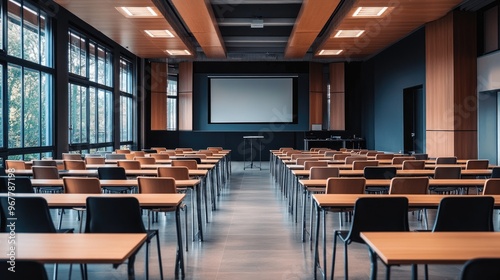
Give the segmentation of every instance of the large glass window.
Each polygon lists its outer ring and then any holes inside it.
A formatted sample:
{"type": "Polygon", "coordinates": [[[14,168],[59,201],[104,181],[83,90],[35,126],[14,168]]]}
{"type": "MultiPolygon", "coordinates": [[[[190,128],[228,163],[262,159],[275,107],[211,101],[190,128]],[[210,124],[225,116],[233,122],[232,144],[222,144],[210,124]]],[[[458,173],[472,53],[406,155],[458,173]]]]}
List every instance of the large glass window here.
{"type": "Polygon", "coordinates": [[[70,75],[69,94],[69,120],[70,126],[69,141],[71,150],[78,151],[87,151],[106,150],[113,147],[113,75],[112,54],[106,47],[79,33],[71,29],[68,34],[69,62],[69,71],[75,75],[70,75]]]}
{"type": "Polygon", "coordinates": [[[52,137],[53,125],[53,82],[52,55],[52,43],[48,18],[46,14],[35,6],[20,0],[8,0],[7,5],[7,31],[2,29],[2,37],[6,36],[6,61],[0,66],[0,77],[4,77],[3,73],[6,71],[6,81],[0,79],[2,85],[6,83],[6,96],[7,106],[3,107],[3,93],[0,89],[0,111],[6,110],[7,124],[7,137],[4,137],[3,128],[3,114],[0,114],[0,147],[15,149],[15,153],[10,153],[9,158],[33,159],[51,155],[53,151],[53,141],[52,137]],[[4,139],[8,139],[5,144],[4,139]]]}
{"type": "Polygon", "coordinates": [[[167,130],[177,130],[177,117],[178,105],[177,107],[178,98],[177,77],[175,76],[169,76],[167,82],[167,130]]]}
{"type": "Polygon", "coordinates": [[[125,145],[128,146],[132,143],[133,139],[133,97],[133,67],[132,63],[124,58],[121,58],[120,61],[120,142],[121,146],[125,145]]]}

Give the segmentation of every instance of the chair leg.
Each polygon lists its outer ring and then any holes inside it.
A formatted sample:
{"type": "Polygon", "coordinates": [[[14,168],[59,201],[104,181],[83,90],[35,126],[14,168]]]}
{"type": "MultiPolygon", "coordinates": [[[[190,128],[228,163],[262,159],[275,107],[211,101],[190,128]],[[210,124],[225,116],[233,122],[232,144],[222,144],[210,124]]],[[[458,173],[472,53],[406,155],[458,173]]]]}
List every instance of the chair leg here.
{"type": "Polygon", "coordinates": [[[427,280],[428,280],[428,265],[426,264],[424,264],[424,279],[427,280]]]}
{"type": "Polygon", "coordinates": [[[58,265],[57,263],[55,264],[54,265],[53,280],[57,280],[58,265]]]}
{"type": "Polygon", "coordinates": [[[147,240],[146,243],[145,261],[145,270],[146,278],[144,279],[148,280],[149,278],[149,250],[150,240],[147,240]]]}
{"type": "Polygon", "coordinates": [[[330,279],[333,280],[334,276],[335,266],[336,254],[337,236],[337,231],[335,231],[334,234],[333,241],[332,258],[331,272],[331,276],[330,279]]]}
{"type": "Polygon", "coordinates": [[[158,231],[156,235],[157,245],[158,257],[159,263],[160,279],[163,280],[163,270],[162,265],[161,252],[160,247],[159,236],[158,231]]]}
{"type": "Polygon", "coordinates": [[[184,209],[183,209],[185,212],[185,235],[186,249],[186,253],[188,250],[188,241],[189,237],[188,226],[188,210],[187,205],[184,205],[184,209]]]}
{"type": "MultiPolygon", "coordinates": [[[[369,248],[369,253],[371,261],[371,280],[375,280],[377,277],[377,256],[375,252],[369,248]]],[[[388,265],[387,267],[386,276],[388,280],[390,277],[390,269],[388,265]]]]}
{"type": "Polygon", "coordinates": [[[345,280],[348,280],[348,242],[346,241],[344,241],[344,266],[345,280]]]}

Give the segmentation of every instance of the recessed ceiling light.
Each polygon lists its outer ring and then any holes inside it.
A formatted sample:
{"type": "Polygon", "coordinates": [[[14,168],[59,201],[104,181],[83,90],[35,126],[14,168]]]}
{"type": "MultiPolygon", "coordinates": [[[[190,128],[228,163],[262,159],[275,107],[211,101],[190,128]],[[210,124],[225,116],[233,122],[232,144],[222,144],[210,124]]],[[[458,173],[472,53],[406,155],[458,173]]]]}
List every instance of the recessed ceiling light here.
{"type": "Polygon", "coordinates": [[[326,56],[327,55],[338,55],[344,51],[342,49],[338,49],[336,50],[321,50],[318,54],[318,55],[322,55],[326,56]]]}
{"type": "Polygon", "coordinates": [[[159,12],[155,9],[157,8],[149,7],[116,7],[116,8],[120,13],[126,17],[131,18],[138,18],[153,17],[157,17],[159,12]]]}
{"type": "Polygon", "coordinates": [[[379,17],[383,15],[384,13],[388,8],[389,7],[358,7],[354,13],[353,12],[353,17],[379,17]]]}
{"type": "Polygon", "coordinates": [[[191,53],[187,50],[166,50],[166,51],[169,55],[176,56],[180,56],[191,55],[191,53]]]}
{"type": "Polygon", "coordinates": [[[338,30],[336,34],[333,36],[336,38],[351,38],[360,37],[364,32],[364,30],[338,30]]]}
{"type": "Polygon", "coordinates": [[[172,38],[175,36],[168,30],[144,30],[145,33],[151,37],[156,38],[172,38]]]}

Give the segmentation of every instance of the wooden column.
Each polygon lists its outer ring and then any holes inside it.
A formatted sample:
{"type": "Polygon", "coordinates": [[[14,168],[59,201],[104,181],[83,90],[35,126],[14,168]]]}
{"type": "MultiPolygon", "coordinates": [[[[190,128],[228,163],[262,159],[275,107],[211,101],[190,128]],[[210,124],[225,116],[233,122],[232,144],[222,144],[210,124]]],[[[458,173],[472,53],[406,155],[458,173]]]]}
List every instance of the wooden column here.
{"type": "Polygon", "coordinates": [[[193,130],[193,62],[180,62],[179,65],[179,102],[178,106],[179,114],[179,130],[193,130]]]}
{"type": "Polygon", "coordinates": [[[310,130],[313,124],[322,124],[323,112],[322,107],[323,109],[323,89],[322,91],[323,83],[322,64],[318,63],[310,63],[309,68],[309,100],[309,128],[310,130]]]}
{"type": "Polygon", "coordinates": [[[167,130],[167,120],[166,118],[167,114],[166,110],[167,94],[167,78],[168,76],[167,71],[168,67],[167,63],[157,62],[151,62],[151,109],[150,113],[151,121],[151,130],[167,130]]]}
{"type": "Polygon", "coordinates": [[[464,159],[477,157],[477,96],[476,87],[477,83],[476,50],[476,23],[474,14],[458,11],[454,11],[442,18],[426,25],[426,151],[431,157],[442,156],[456,156],[464,159]]]}
{"type": "Polygon", "coordinates": [[[329,130],[345,130],[345,80],[344,63],[332,63],[329,65],[330,85],[330,111],[329,130]]]}

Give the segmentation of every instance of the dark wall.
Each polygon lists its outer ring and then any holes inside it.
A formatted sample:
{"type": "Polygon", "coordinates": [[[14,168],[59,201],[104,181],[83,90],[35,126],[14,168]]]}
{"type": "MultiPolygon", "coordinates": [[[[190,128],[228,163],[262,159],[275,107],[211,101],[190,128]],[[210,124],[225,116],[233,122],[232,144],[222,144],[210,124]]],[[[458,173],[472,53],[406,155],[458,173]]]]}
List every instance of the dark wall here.
{"type": "MultiPolygon", "coordinates": [[[[363,96],[362,100],[364,104],[360,106],[364,111],[362,123],[363,127],[363,133],[366,139],[367,147],[373,149],[396,152],[403,150],[403,89],[422,85],[424,89],[423,95],[425,96],[425,29],[422,28],[388,48],[363,64],[360,75],[364,78],[363,96]]],[[[418,135],[417,142],[425,148],[425,135],[418,135]]],[[[421,119],[420,123],[425,124],[425,112],[420,112],[417,117],[421,119]]],[[[425,97],[423,103],[421,108],[425,108],[425,97]]]]}
{"type": "Polygon", "coordinates": [[[193,91],[193,130],[198,131],[259,131],[263,130],[280,131],[303,131],[308,129],[309,123],[309,70],[308,63],[300,62],[218,62],[211,63],[204,62],[194,62],[193,91]],[[209,113],[209,75],[228,75],[285,75],[290,74],[298,76],[298,87],[297,103],[297,123],[293,124],[284,124],[280,123],[272,124],[211,124],[208,119],[209,113]]]}

